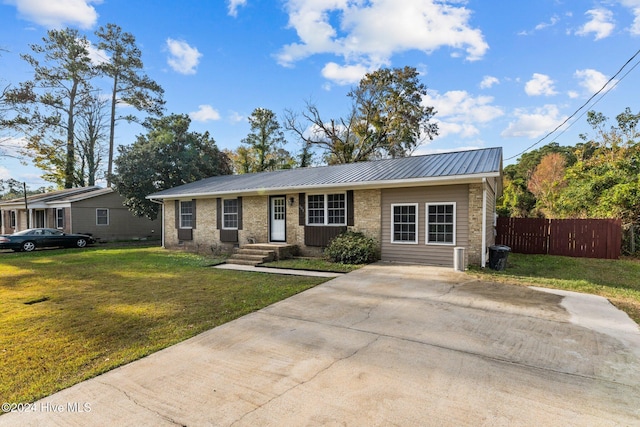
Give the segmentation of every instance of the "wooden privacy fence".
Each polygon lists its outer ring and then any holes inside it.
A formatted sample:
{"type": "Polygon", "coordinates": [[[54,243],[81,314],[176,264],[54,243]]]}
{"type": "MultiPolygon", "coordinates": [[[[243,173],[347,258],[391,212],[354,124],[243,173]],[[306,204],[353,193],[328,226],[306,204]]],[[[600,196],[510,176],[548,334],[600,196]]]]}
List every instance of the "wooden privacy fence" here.
{"type": "Polygon", "coordinates": [[[550,219],[528,218],[508,218],[498,217],[497,226],[496,244],[509,246],[513,252],[528,254],[543,254],[593,258],[616,259],[620,256],[622,243],[622,228],[620,219],[550,219]]]}

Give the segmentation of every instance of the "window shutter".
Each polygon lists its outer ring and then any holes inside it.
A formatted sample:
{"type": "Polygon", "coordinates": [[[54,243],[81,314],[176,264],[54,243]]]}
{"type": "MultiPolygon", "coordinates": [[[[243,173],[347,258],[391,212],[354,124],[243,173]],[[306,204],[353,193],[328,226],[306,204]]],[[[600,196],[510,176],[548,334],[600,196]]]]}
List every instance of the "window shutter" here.
{"type": "Polygon", "coordinates": [[[196,229],[196,199],[192,199],[192,229],[196,229]]]}
{"type": "Polygon", "coordinates": [[[175,200],[175,228],[178,229],[180,228],[180,202],[179,200],[175,200]]]}
{"type": "Polygon", "coordinates": [[[238,230],[242,230],[243,228],[243,216],[242,211],[242,197],[238,197],[237,199],[238,209],[238,230]]]}
{"type": "Polygon", "coordinates": [[[216,227],[218,230],[222,228],[222,202],[221,198],[217,198],[216,201],[216,227]]]}
{"type": "Polygon", "coordinates": [[[348,190],[346,194],[347,214],[347,225],[350,226],[354,226],[354,191],[352,190],[348,190]]]}
{"type": "Polygon", "coordinates": [[[305,193],[299,193],[299,225],[303,227],[306,223],[305,212],[305,207],[306,197],[305,193]]]}

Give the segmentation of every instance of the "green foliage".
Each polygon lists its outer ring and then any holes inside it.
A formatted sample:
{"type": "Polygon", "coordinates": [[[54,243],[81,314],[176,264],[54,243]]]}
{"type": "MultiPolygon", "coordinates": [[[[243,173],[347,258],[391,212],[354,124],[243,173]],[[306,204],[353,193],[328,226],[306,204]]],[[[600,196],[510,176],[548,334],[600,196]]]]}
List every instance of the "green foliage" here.
{"type": "Polygon", "coordinates": [[[249,118],[251,132],[241,141],[242,145],[234,152],[229,153],[234,165],[236,173],[248,173],[270,171],[281,169],[289,169],[295,166],[296,162],[289,152],[283,147],[286,142],[280,125],[272,111],[264,108],[256,108],[249,118]]]}
{"type": "Polygon", "coordinates": [[[347,264],[362,264],[374,262],[378,259],[378,244],[376,240],[366,236],[360,232],[347,231],[338,236],[333,239],[325,250],[325,254],[331,261],[347,264]]]}
{"type": "Polygon", "coordinates": [[[96,75],[89,57],[89,41],[76,30],[67,28],[62,30],[49,30],[41,45],[31,45],[33,54],[20,55],[33,68],[34,76],[33,80],[22,83],[16,88],[11,90],[6,94],[7,102],[11,104],[16,113],[9,125],[25,133],[29,142],[24,153],[33,158],[37,166],[46,171],[45,178],[69,189],[77,185],[75,126],[78,115],[83,110],[91,96],[91,79],[96,75]]]}
{"type": "Polygon", "coordinates": [[[560,146],[557,142],[552,142],[538,149],[526,153],[521,156],[515,164],[509,165],[504,168],[504,175],[505,179],[503,196],[497,202],[498,213],[502,216],[523,217],[533,216],[536,205],[536,198],[528,188],[529,181],[534,172],[544,157],[554,153],[560,153],[565,159],[565,165],[568,166],[572,165],[576,162],[576,158],[573,147],[560,146]]]}
{"type": "Polygon", "coordinates": [[[640,134],[636,128],[640,114],[632,114],[628,108],[616,117],[617,125],[607,128],[607,118],[600,113],[589,111],[587,120],[596,133],[596,139],[588,139],[586,135],[581,136],[586,142],[581,147],[580,160],[567,169],[566,176],[568,187],[560,195],[559,205],[564,216],[621,218],[624,224],[640,223],[640,145],[638,141],[640,134]]]}
{"type": "Polygon", "coordinates": [[[154,81],[141,71],[144,67],[141,57],[141,50],[137,47],[135,38],[131,33],[125,32],[117,25],[111,23],[98,29],[95,34],[100,40],[97,47],[110,55],[109,59],[97,66],[98,71],[104,76],[108,77],[112,80],[110,106],[109,142],[107,176],[111,177],[114,151],[115,120],[122,119],[137,121],[134,116],[116,117],[116,104],[123,104],[159,117],[162,113],[164,104],[163,96],[164,90],[154,81]]]}
{"type": "Polygon", "coordinates": [[[119,146],[119,157],[114,161],[118,173],[111,178],[115,187],[125,200],[124,204],[136,215],[156,219],[159,205],[146,199],[149,194],[217,175],[224,175],[232,172],[227,156],[219,150],[207,131],[203,134],[188,130],[191,121],[187,115],[178,115],[174,114],[158,119],[148,118],[144,124],[148,131],[146,135],[139,135],[135,143],[130,146],[119,146]]]}
{"type": "MultiPolygon", "coordinates": [[[[24,194],[25,187],[23,183],[11,178],[4,180],[0,178],[0,200],[8,200],[20,198],[24,197],[25,193],[24,194]]],[[[53,188],[49,188],[41,187],[35,190],[30,190],[27,186],[26,191],[27,196],[44,193],[48,191],[53,191],[53,188]]]]}
{"type": "Polygon", "coordinates": [[[306,108],[301,114],[304,123],[299,122],[297,113],[288,110],[285,114],[285,128],[295,134],[305,145],[305,153],[310,145],[324,150],[324,158],[330,164],[351,163],[385,157],[400,157],[410,155],[420,143],[423,136],[431,138],[438,133],[437,124],[430,122],[435,114],[433,107],[422,106],[422,100],[426,92],[426,86],[419,81],[417,69],[410,67],[391,69],[383,68],[368,74],[361,80],[358,86],[350,91],[348,95],[352,102],[349,115],[336,119],[324,120],[316,106],[308,102],[306,108]]]}

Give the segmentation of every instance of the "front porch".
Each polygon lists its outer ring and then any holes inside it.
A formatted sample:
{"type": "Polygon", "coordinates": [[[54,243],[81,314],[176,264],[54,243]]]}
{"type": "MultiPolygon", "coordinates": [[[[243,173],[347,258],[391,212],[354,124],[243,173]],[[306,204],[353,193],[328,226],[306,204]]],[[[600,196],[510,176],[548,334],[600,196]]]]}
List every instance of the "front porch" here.
{"type": "Polygon", "coordinates": [[[299,249],[297,245],[286,244],[260,243],[244,244],[236,249],[234,253],[226,262],[230,264],[250,265],[255,266],[265,262],[274,261],[290,258],[298,254],[299,249]]]}

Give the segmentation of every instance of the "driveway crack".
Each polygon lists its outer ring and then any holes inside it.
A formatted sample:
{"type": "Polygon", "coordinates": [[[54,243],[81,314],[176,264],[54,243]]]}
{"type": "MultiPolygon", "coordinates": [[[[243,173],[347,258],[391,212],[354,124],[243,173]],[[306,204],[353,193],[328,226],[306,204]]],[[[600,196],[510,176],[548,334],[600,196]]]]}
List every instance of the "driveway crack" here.
{"type": "Polygon", "coordinates": [[[263,407],[268,405],[275,400],[294,390],[299,387],[311,382],[323,373],[329,370],[338,363],[352,358],[360,352],[367,349],[374,344],[380,339],[379,334],[376,338],[367,343],[367,344],[356,349],[351,353],[339,358],[337,358],[332,362],[318,371],[312,376],[306,380],[303,381],[296,384],[261,404],[256,406],[253,410],[247,412],[229,425],[235,425],[240,422],[246,417],[263,407]]]}
{"type": "Polygon", "coordinates": [[[137,406],[151,412],[155,414],[164,420],[173,424],[177,426],[183,427],[187,427],[187,425],[176,421],[170,417],[167,416],[159,412],[148,407],[141,403],[124,390],[112,384],[100,381],[96,381],[101,384],[112,388],[123,394],[126,398],[137,406]]]}

